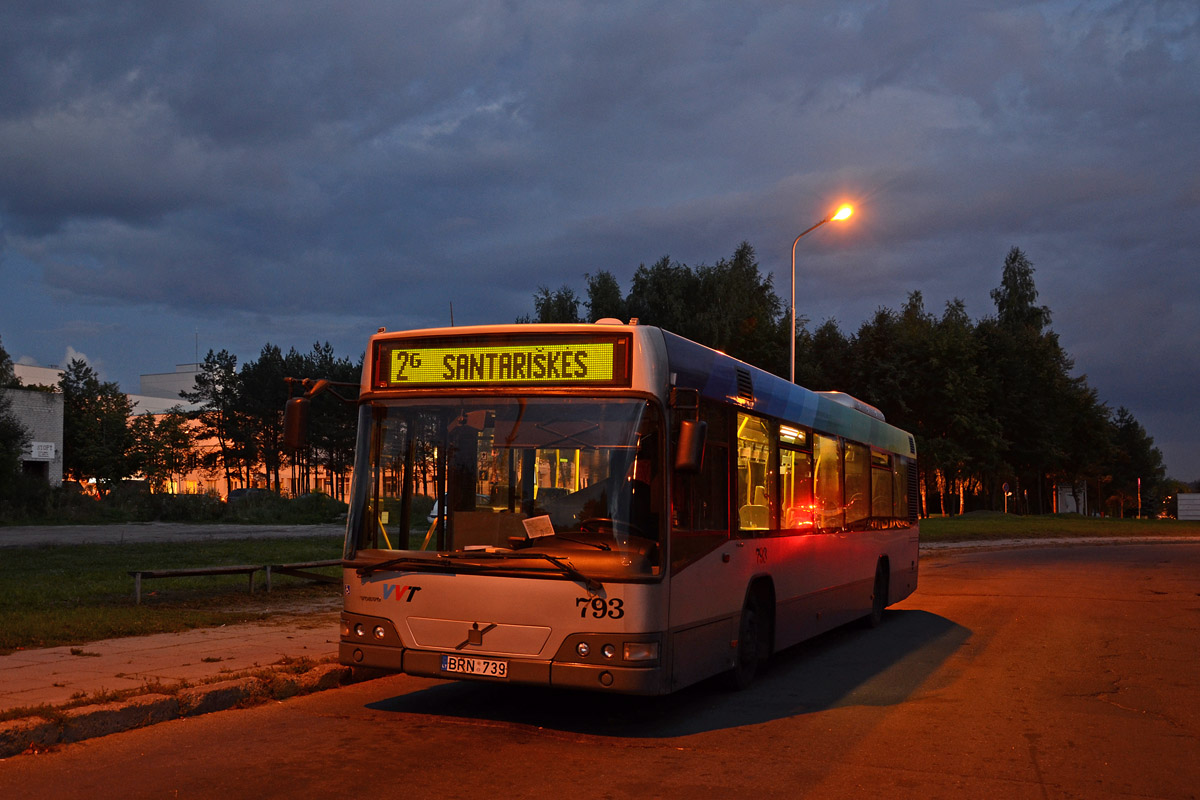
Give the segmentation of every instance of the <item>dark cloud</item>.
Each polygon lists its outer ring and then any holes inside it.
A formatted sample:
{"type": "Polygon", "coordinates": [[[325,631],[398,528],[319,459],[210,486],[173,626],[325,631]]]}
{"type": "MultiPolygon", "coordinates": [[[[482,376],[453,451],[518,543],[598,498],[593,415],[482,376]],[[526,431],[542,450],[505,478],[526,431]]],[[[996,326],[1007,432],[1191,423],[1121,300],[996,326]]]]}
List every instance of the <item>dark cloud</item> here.
{"type": "Polygon", "coordinates": [[[987,315],[1006,251],[1019,245],[1035,263],[1037,283],[1065,345],[1111,405],[1127,405],[1163,444],[1179,477],[1200,477],[1200,456],[1177,408],[1200,372],[1200,295],[1195,266],[1200,246],[1200,184],[1193,155],[1200,131],[1200,11],[1192,2],[849,2],[825,8],[793,3],[493,2],[385,3],[62,3],[12,1],[0,11],[0,259],[5,347],[49,363],[70,346],[105,360],[124,382],[190,358],[202,339],[253,358],[265,341],[301,347],[330,338],[344,352],[359,352],[368,331],[449,322],[504,322],[528,311],[537,285],[583,287],[583,274],[608,268],[625,284],[637,265],[667,254],[689,264],[712,263],[749,240],[785,295],[791,239],[845,197],[861,204],[851,225],[821,229],[798,249],[798,310],[816,323],[833,317],[851,331],[880,305],[899,307],[910,290],[921,290],[930,311],[961,297],[973,318],[987,315]],[[67,318],[91,322],[93,334],[62,326],[67,318]]]}

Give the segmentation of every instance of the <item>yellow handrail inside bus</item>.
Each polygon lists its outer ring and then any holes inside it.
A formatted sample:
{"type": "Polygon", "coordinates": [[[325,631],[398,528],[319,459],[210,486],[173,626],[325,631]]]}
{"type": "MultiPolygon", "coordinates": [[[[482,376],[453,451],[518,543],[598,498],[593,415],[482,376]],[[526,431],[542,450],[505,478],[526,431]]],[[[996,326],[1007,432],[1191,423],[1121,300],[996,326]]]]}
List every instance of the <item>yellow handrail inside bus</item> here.
{"type": "Polygon", "coordinates": [[[384,524],[381,515],[377,513],[377,519],[380,531],[383,535],[387,549],[393,549],[384,524]]]}
{"type": "Polygon", "coordinates": [[[426,535],[422,545],[421,550],[424,551],[428,549],[430,543],[437,525],[437,519],[435,518],[430,527],[426,535]]]}

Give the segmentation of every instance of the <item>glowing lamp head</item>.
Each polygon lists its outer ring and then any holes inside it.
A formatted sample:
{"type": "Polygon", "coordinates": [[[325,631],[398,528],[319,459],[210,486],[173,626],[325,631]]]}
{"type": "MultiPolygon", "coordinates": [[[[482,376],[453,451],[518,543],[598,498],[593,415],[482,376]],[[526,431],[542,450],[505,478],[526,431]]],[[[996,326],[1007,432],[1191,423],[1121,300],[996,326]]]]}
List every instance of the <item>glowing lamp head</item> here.
{"type": "Polygon", "coordinates": [[[853,211],[852,207],[848,204],[841,206],[833,216],[831,219],[835,221],[839,221],[847,219],[852,215],[853,211]]]}

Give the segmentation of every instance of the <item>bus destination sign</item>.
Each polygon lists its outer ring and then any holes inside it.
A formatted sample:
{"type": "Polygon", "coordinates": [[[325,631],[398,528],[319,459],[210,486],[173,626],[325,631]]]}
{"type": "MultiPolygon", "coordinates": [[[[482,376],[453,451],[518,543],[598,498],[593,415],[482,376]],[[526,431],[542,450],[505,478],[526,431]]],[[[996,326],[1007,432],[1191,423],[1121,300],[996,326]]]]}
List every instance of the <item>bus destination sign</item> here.
{"type": "Polygon", "coordinates": [[[584,338],[490,339],[485,338],[395,341],[381,342],[377,365],[378,385],[382,388],[412,388],[529,385],[556,386],[589,385],[628,385],[628,337],[605,336],[584,338]]]}

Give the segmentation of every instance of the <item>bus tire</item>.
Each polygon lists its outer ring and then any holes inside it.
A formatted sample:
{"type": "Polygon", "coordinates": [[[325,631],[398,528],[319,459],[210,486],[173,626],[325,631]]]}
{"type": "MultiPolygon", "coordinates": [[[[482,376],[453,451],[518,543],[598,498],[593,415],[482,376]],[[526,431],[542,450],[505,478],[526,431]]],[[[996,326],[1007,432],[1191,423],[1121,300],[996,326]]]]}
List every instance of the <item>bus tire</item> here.
{"type": "Polygon", "coordinates": [[[888,602],[890,572],[886,558],[880,558],[877,563],[872,593],[872,602],[871,611],[865,619],[868,627],[873,628],[877,627],[882,623],[888,602]]]}
{"type": "Polygon", "coordinates": [[[735,691],[744,689],[751,685],[757,676],[762,661],[765,648],[764,640],[767,622],[761,598],[758,594],[752,592],[747,598],[740,617],[737,646],[733,666],[724,676],[728,688],[735,691]]]}

